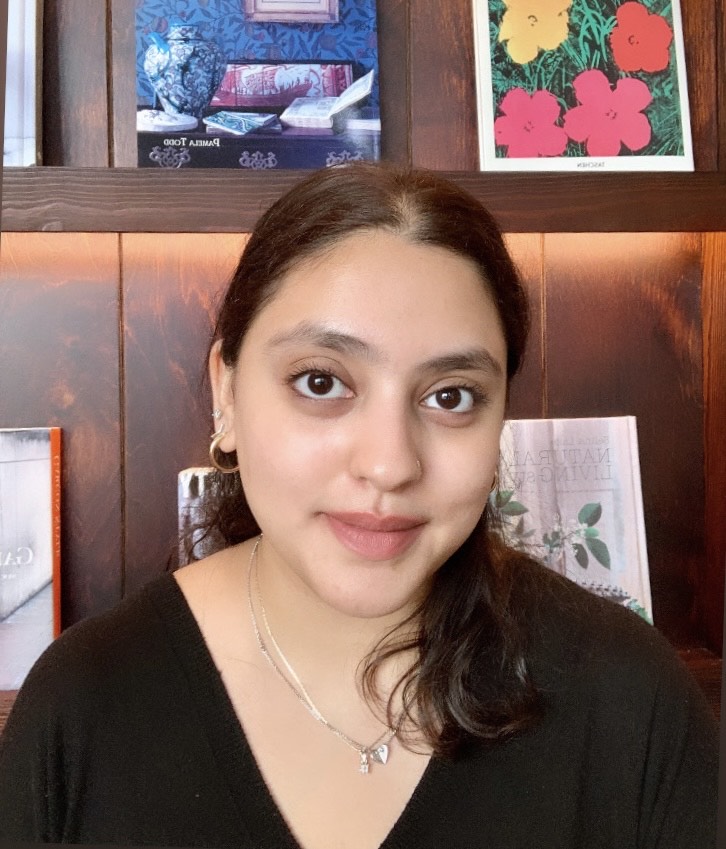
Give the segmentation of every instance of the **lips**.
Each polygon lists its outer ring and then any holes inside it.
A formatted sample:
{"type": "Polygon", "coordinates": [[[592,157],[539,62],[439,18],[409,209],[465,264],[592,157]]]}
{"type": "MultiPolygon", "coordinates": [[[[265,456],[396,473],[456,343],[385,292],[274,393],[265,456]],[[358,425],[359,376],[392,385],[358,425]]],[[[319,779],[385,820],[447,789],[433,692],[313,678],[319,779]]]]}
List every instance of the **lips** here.
{"type": "Polygon", "coordinates": [[[368,513],[348,512],[346,513],[324,513],[325,517],[333,533],[341,544],[349,550],[366,559],[377,561],[390,559],[403,553],[417,540],[426,522],[419,517],[395,516],[379,516],[368,513]]]}

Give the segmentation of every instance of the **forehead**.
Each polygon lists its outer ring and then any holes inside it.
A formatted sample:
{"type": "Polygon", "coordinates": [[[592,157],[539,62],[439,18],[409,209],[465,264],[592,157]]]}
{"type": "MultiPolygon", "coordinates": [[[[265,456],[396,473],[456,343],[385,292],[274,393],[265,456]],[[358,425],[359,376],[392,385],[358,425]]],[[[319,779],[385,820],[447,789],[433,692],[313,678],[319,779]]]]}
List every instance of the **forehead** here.
{"type": "Polygon", "coordinates": [[[503,360],[506,354],[500,319],[488,285],[473,261],[441,247],[414,243],[397,234],[381,230],[358,233],[347,237],[328,250],[293,266],[282,278],[275,294],[254,320],[248,333],[249,342],[286,338],[302,344],[305,335],[292,332],[296,326],[313,323],[355,336],[384,350],[407,346],[420,355],[428,355],[431,348],[488,344],[503,360]]]}

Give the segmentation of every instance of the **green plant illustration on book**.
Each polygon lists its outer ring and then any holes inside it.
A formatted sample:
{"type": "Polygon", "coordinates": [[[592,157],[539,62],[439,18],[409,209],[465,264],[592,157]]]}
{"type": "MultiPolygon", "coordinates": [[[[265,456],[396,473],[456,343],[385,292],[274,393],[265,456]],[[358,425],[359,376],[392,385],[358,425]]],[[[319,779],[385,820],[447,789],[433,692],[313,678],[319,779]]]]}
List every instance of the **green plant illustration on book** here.
{"type": "MultiPolygon", "coordinates": [[[[535,540],[537,532],[534,528],[526,528],[525,517],[530,511],[528,507],[514,498],[515,490],[501,490],[490,494],[489,503],[501,521],[504,533],[508,543],[543,560],[548,567],[566,576],[565,553],[570,550],[579,566],[584,570],[588,568],[591,556],[605,568],[611,569],[610,552],[606,543],[601,539],[599,529],[595,527],[602,517],[602,505],[597,502],[590,502],[583,505],[578,512],[576,521],[565,522],[559,514],[554,515],[553,525],[541,534],[541,542],[535,540]]],[[[578,578],[576,583],[595,594],[623,605],[653,625],[652,619],[642,604],[619,586],[600,581],[591,581],[578,578]]]]}
{"type": "Polygon", "coordinates": [[[502,490],[490,495],[490,502],[501,517],[511,535],[512,541],[517,547],[530,549],[534,546],[544,558],[547,565],[554,568],[563,563],[565,551],[571,550],[577,563],[584,569],[588,568],[591,556],[604,567],[610,569],[611,564],[610,553],[607,545],[600,537],[600,531],[596,526],[602,516],[602,508],[600,503],[593,502],[584,504],[578,512],[576,521],[565,522],[559,514],[555,514],[553,526],[542,533],[541,543],[534,541],[535,529],[526,530],[524,516],[530,512],[528,507],[513,498],[514,490],[502,490]]]}

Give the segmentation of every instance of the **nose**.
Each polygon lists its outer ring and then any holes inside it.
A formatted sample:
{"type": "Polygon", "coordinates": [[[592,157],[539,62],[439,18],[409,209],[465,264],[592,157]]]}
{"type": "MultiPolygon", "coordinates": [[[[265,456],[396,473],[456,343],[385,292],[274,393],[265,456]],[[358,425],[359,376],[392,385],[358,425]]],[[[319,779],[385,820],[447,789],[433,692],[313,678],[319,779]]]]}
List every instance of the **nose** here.
{"type": "Polygon", "coordinates": [[[377,408],[362,412],[357,422],[351,448],[350,471],[354,478],[367,482],[380,492],[395,491],[419,479],[423,472],[415,416],[402,406],[390,404],[377,408]]]}

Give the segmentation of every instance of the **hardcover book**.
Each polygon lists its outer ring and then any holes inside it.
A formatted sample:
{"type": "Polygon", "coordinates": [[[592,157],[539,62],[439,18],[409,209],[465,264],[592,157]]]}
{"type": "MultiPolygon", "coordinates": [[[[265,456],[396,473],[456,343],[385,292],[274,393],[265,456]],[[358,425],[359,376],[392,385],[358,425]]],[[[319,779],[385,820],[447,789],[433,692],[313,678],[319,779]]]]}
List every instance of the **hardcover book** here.
{"type": "Polygon", "coordinates": [[[0,689],[17,689],[35,660],[60,631],[60,558],[61,432],[59,427],[40,428],[0,429],[0,647],[0,689]]]}
{"type": "Polygon", "coordinates": [[[142,167],[222,167],[242,169],[317,168],[355,160],[380,158],[380,136],[376,0],[329,0],[324,15],[312,9],[309,0],[285,0],[262,8],[239,0],[185,0],[182,9],[176,0],[138,0],[136,7],[136,68],[138,165],[142,167]],[[319,114],[322,103],[332,106],[319,114]]]}
{"type": "Polygon", "coordinates": [[[556,0],[544,3],[539,0],[473,0],[480,167],[484,171],[693,171],[693,160],[681,18],[678,0],[556,0]]]}
{"type": "Polygon", "coordinates": [[[528,551],[551,568],[589,590],[631,608],[652,624],[653,620],[640,474],[636,421],[632,416],[568,419],[508,420],[503,430],[501,444],[500,485],[490,502],[501,520],[504,536],[510,544],[528,551]]]}

